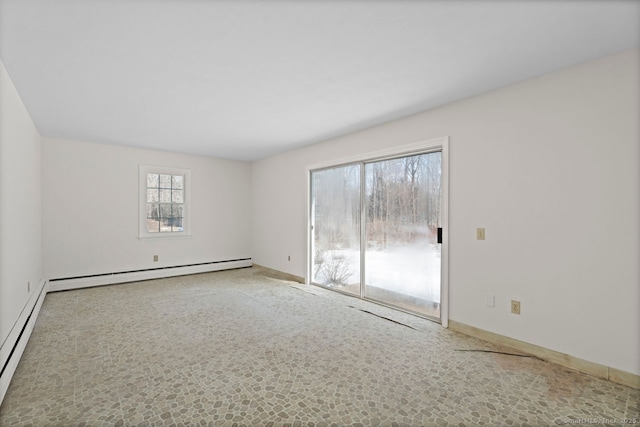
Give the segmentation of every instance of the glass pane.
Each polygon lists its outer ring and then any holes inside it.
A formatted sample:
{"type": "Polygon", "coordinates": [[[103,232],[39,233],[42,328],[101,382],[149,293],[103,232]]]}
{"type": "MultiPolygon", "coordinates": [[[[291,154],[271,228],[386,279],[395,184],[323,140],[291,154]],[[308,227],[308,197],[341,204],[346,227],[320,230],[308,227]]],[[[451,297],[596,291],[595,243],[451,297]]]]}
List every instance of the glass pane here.
{"type": "Polygon", "coordinates": [[[171,204],[160,204],[159,207],[160,214],[160,218],[169,218],[172,216],[171,213],[171,204]]]}
{"type": "Polygon", "coordinates": [[[441,193],[441,152],[425,154],[370,163],[365,165],[367,215],[366,228],[365,275],[364,297],[373,299],[434,317],[440,318],[440,287],[441,245],[437,243],[437,230],[440,225],[441,193]]]}
{"type": "Polygon", "coordinates": [[[147,187],[152,188],[158,188],[159,178],[158,174],[147,174],[147,187]]]}
{"type": "Polygon", "coordinates": [[[159,198],[161,203],[171,203],[171,190],[167,189],[162,189],[160,190],[159,191],[159,198]]]}
{"type": "Polygon", "coordinates": [[[184,177],[181,175],[173,175],[172,178],[172,188],[175,189],[183,189],[184,181],[184,177]]]}
{"type": "Polygon", "coordinates": [[[154,219],[158,219],[159,217],[159,207],[157,203],[152,204],[148,202],[147,207],[147,213],[146,217],[149,218],[154,219]]]}
{"type": "Polygon", "coordinates": [[[156,189],[147,189],[147,202],[157,202],[159,201],[158,190],[156,189]]]}
{"type": "Polygon", "coordinates": [[[172,216],[175,218],[180,218],[184,216],[183,211],[184,213],[184,206],[180,204],[173,204],[172,207],[172,216]]]}
{"type": "Polygon", "coordinates": [[[183,218],[173,218],[173,220],[172,225],[173,223],[172,231],[177,232],[182,232],[183,230],[183,218]]]}
{"type": "Polygon", "coordinates": [[[147,218],[146,222],[147,232],[154,233],[160,232],[159,231],[159,226],[160,222],[157,220],[147,218]]]}
{"type": "Polygon", "coordinates": [[[146,174],[147,198],[146,214],[147,218],[146,227],[148,232],[181,232],[184,230],[183,225],[184,207],[185,197],[184,191],[185,179],[185,175],[177,175],[153,173],[146,174]]]}
{"type": "Polygon", "coordinates": [[[359,295],[360,290],[360,165],[351,165],[312,173],[312,207],[313,245],[312,249],[313,265],[313,281],[318,284],[339,289],[346,292],[359,295]]]}
{"type": "Polygon", "coordinates": [[[182,203],[184,202],[183,195],[183,190],[172,190],[172,202],[177,203],[182,203]]]}
{"type": "Polygon", "coordinates": [[[171,175],[167,175],[161,174],[160,177],[160,188],[171,188],[171,175]]]}

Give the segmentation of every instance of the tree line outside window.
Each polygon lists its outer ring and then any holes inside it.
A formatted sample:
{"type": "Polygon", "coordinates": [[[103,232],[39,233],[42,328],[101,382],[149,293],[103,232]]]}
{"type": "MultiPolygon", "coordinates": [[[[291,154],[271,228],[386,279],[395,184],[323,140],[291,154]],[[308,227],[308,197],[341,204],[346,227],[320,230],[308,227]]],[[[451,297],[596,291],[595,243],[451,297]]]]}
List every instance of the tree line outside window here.
{"type": "MultiPolygon", "coordinates": [[[[411,243],[418,239],[426,236],[435,243],[441,210],[441,155],[424,154],[365,164],[365,181],[366,237],[368,247],[383,250],[393,245],[411,243]]],[[[313,183],[315,196],[315,225],[316,247],[335,248],[358,248],[360,243],[360,165],[356,164],[323,171],[316,175],[313,183]]]]}

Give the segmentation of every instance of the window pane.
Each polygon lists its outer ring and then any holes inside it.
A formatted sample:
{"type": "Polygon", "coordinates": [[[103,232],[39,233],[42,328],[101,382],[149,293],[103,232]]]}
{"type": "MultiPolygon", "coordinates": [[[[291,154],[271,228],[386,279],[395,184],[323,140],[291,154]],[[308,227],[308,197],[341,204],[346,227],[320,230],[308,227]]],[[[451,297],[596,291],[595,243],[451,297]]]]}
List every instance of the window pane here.
{"type": "Polygon", "coordinates": [[[156,189],[147,189],[147,202],[157,202],[159,201],[158,196],[158,190],[156,189]]]}
{"type": "Polygon", "coordinates": [[[312,177],[313,193],[312,197],[313,233],[313,281],[318,284],[338,289],[359,296],[360,289],[360,165],[348,166],[313,172],[312,177]]]}
{"type": "Polygon", "coordinates": [[[157,174],[147,174],[147,187],[152,188],[156,188],[158,187],[159,179],[159,175],[157,174]]]}
{"type": "Polygon", "coordinates": [[[173,221],[173,225],[172,230],[175,232],[181,232],[183,231],[183,227],[182,222],[183,222],[183,218],[174,218],[173,221]]]}
{"type": "Polygon", "coordinates": [[[183,190],[172,190],[172,202],[177,203],[183,203],[184,201],[183,194],[183,190]]]}
{"type": "Polygon", "coordinates": [[[171,204],[160,204],[160,218],[170,218],[171,216],[171,204]]]}
{"type": "Polygon", "coordinates": [[[160,195],[159,199],[161,203],[170,203],[171,201],[171,190],[166,189],[162,189],[158,191],[160,195]]]}
{"type": "Polygon", "coordinates": [[[184,218],[187,195],[185,194],[188,174],[178,169],[173,171],[163,168],[155,172],[151,169],[144,170],[141,166],[142,173],[139,178],[143,180],[140,184],[146,186],[140,196],[144,197],[141,215],[142,226],[141,237],[146,233],[166,234],[187,232],[189,225],[184,218]]]}
{"type": "Polygon", "coordinates": [[[148,203],[147,206],[147,213],[146,217],[150,219],[158,219],[159,217],[159,207],[157,203],[148,203]]]}
{"type": "Polygon", "coordinates": [[[160,177],[160,188],[171,188],[171,175],[167,175],[161,174],[160,177]]]}
{"type": "Polygon", "coordinates": [[[154,233],[160,232],[159,231],[159,221],[157,220],[152,219],[148,219],[147,218],[146,223],[147,232],[154,233]]]}
{"type": "Polygon", "coordinates": [[[367,218],[366,226],[365,277],[364,295],[368,298],[387,303],[434,317],[440,317],[440,305],[441,245],[437,243],[437,232],[440,225],[441,175],[441,152],[434,152],[425,154],[368,163],[365,167],[366,206],[367,218]]]}
{"type": "Polygon", "coordinates": [[[176,175],[172,176],[172,178],[173,181],[172,186],[173,189],[183,189],[184,181],[184,177],[181,175],[176,175]]]}

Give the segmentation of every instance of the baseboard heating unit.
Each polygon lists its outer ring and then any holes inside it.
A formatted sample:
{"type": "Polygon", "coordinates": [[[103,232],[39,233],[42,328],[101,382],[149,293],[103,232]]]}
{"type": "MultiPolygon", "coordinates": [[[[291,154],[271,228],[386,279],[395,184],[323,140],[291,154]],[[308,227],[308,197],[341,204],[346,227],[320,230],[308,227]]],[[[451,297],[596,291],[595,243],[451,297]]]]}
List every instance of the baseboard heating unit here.
{"type": "Polygon", "coordinates": [[[46,294],[47,282],[42,280],[34,290],[6,339],[0,347],[0,403],[1,403],[8,389],[12,377],[15,371],[35,325],[38,315],[46,294]]]}
{"type": "Polygon", "coordinates": [[[162,278],[185,275],[241,268],[252,267],[252,258],[243,258],[230,260],[208,262],[184,265],[173,266],[118,272],[73,277],[50,279],[49,281],[48,292],[52,292],[106,285],[162,278]]]}

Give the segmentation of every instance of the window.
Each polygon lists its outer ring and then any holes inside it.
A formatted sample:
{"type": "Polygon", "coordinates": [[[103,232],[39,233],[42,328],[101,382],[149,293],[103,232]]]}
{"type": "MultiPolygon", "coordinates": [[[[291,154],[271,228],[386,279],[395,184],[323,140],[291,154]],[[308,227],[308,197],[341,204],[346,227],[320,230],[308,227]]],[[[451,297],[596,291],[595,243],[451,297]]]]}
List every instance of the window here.
{"type": "Polygon", "coordinates": [[[184,237],[189,236],[190,220],[189,216],[190,188],[190,170],[176,169],[162,167],[140,166],[139,173],[140,204],[139,209],[140,222],[139,227],[139,238],[168,237],[184,237]]]}

